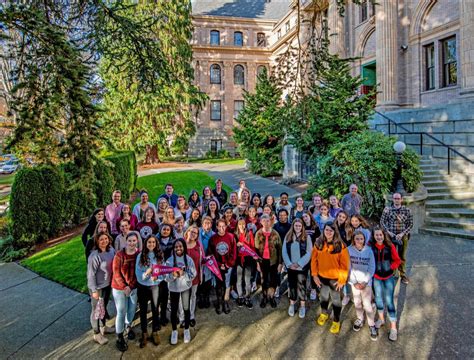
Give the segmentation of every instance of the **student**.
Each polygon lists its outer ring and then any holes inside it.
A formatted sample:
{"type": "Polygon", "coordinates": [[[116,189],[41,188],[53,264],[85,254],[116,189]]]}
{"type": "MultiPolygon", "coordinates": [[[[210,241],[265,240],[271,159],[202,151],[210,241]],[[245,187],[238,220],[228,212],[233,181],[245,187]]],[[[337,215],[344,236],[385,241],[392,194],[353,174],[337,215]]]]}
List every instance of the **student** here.
{"type": "Polygon", "coordinates": [[[244,187],[240,193],[239,202],[243,202],[247,204],[247,206],[250,206],[251,204],[251,193],[249,189],[244,187]]]}
{"type": "MultiPolygon", "coordinates": [[[[209,308],[211,304],[210,303],[210,293],[212,286],[211,282],[213,277],[211,272],[207,267],[203,267],[202,283],[198,287],[198,308],[209,308]]],[[[199,240],[203,247],[204,253],[207,254],[209,253],[209,246],[210,240],[215,233],[212,229],[212,219],[207,216],[203,218],[202,227],[199,231],[199,240]]]]}
{"type": "Polygon", "coordinates": [[[262,215],[261,220],[262,228],[258,230],[255,236],[255,247],[258,254],[262,259],[259,265],[262,275],[262,299],[260,305],[261,308],[265,308],[268,301],[273,309],[278,305],[274,296],[276,287],[278,286],[278,275],[282,270],[281,251],[282,243],[279,235],[271,226],[271,221],[268,215],[262,215]]]}
{"type": "MultiPolygon", "coordinates": [[[[164,259],[168,259],[171,255],[173,248],[174,239],[173,228],[168,224],[161,224],[159,232],[157,236],[158,242],[161,250],[162,250],[164,259]]],[[[167,312],[166,314],[169,295],[168,286],[168,281],[163,281],[159,284],[160,288],[160,311],[159,309],[160,317],[160,322],[162,326],[166,326],[168,323],[167,312]]]]}
{"type": "Polygon", "coordinates": [[[123,220],[129,220],[130,230],[135,230],[136,227],[138,223],[139,222],[137,217],[132,213],[130,204],[126,203],[125,203],[122,208],[119,218],[117,219],[116,226],[120,234],[120,222],[123,220]]]}
{"type": "Polygon", "coordinates": [[[149,238],[149,237],[158,233],[159,227],[158,223],[155,220],[155,209],[150,207],[145,210],[144,216],[142,221],[137,224],[136,229],[139,233],[143,241],[149,238]]]}
{"type": "Polygon", "coordinates": [[[219,209],[219,204],[217,200],[216,199],[212,199],[208,201],[206,215],[212,219],[212,227],[215,232],[216,230],[217,220],[221,219],[220,218],[219,209]]]}
{"type": "Polygon", "coordinates": [[[305,318],[306,310],[305,304],[306,300],[306,289],[307,277],[312,251],[312,243],[310,237],[306,234],[304,225],[302,219],[296,218],[293,222],[290,230],[285,237],[282,248],[282,255],[284,263],[288,271],[288,282],[290,303],[288,311],[289,316],[293,317],[295,314],[295,305],[298,300],[300,301],[299,314],[299,318],[305,318]]]}
{"type": "Polygon", "coordinates": [[[202,225],[201,213],[199,209],[195,208],[193,208],[191,213],[188,219],[186,220],[185,225],[185,229],[193,225],[196,225],[199,229],[202,225]]]}
{"type": "Polygon", "coordinates": [[[280,195],[280,199],[278,203],[277,201],[276,208],[277,213],[280,209],[284,208],[286,210],[290,217],[290,221],[292,220],[290,215],[291,215],[292,204],[288,201],[289,196],[288,193],[284,192],[283,191],[280,195]]]}
{"type": "Polygon", "coordinates": [[[152,338],[154,345],[159,345],[160,341],[158,332],[160,328],[158,307],[159,301],[159,284],[164,279],[160,276],[153,276],[152,272],[154,265],[158,265],[163,263],[163,254],[155,237],[150,237],[146,240],[142,252],[137,255],[136,266],[135,270],[138,283],[137,292],[140,316],[140,322],[142,334],[140,341],[140,349],[146,346],[148,338],[147,324],[148,302],[151,302],[152,318],[152,338]]]}
{"type": "Polygon", "coordinates": [[[184,221],[183,217],[180,216],[175,219],[174,232],[175,239],[176,238],[184,238],[185,229],[184,228],[184,221]]]}
{"type": "Polygon", "coordinates": [[[162,222],[165,223],[169,224],[172,226],[174,226],[176,222],[176,213],[174,208],[170,206],[168,206],[164,212],[164,216],[162,222]]]}
{"type": "Polygon", "coordinates": [[[168,204],[173,208],[176,207],[177,203],[178,197],[175,193],[174,195],[174,188],[172,184],[169,183],[165,185],[165,193],[162,194],[158,197],[157,206],[158,209],[158,205],[159,199],[163,198],[167,200],[168,204]]]}
{"type": "Polygon", "coordinates": [[[107,221],[110,225],[111,234],[114,239],[119,234],[119,230],[116,226],[116,222],[120,216],[122,208],[125,205],[121,201],[121,194],[120,190],[115,190],[112,195],[112,201],[105,209],[105,216],[107,221]]]}
{"type": "MultiPolygon", "coordinates": [[[[305,227],[306,234],[310,237],[313,246],[318,237],[322,235],[318,225],[314,219],[310,211],[308,209],[302,216],[303,223],[305,227]]],[[[317,298],[318,289],[312,277],[310,276],[311,287],[310,298],[311,301],[315,301],[317,298]]]]}
{"type": "Polygon", "coordinates": [[[144,217],[146,209],[150,208],[150,207],[154,209],[154,210],[156,214],[156,209],[155,205],[151,202],[149,202],[149,197],[148,193],[144,190],[143,189],[140,193],[140,202],[135,205],[133,209],[133,213],[137,218],[140,221],[142,221],[144,217]]]}
{"type": "Polygon", "coordinates": [[[216,292],[217,300],[215,308],[217,314],[221,314],[222,311],[226,314],[230,313],[230,307],[229,303],[230,293],[230,289],[231,271],[235,264],[236,260],[236,243],[233,235],[226,232],[226,225],[225,220],[219,219],[217,222],[217,233],[212,236],[209,242],[209,247],[208,252],[215,257],[221,273],[222,280],[216,278],[216,292]]]}
{"type": "Polygon", "coordinates": [[[265,205],[269,205],[272,209],[273,212],[276,212],[275,200],[273,196],[269,194],[264,197],[263,203],[264,207],[265,205]]]}
{"type": "MultiPolygon", "coordinates": [[[[119,227],[120,231],[120,233],[116,238],[114,242],[114,248],[116,252],[120,251],[126,247],[126,236],[131,232],[130,227],[128,220],[122,220],[119,227]]],[[[138,250],[141,251],[143,247],[143,243],[141,237],[137,231],[133,231],[137,234],[138,238],[138,250]]]]}
{"type": "Polygon", "coordinates": [[[233,212],[233,210],[231,207],[227,207],[226,209],[225,207],[223,214],[223,218],[225,221],[227,225],[227,232],[234,234],[235,231],[237,226],[237,220],[235,220],[233,212]]]}
{"type": "Polygon", "coordinates": [[[94,236],[95,246],[88,259],[87,278],[88,287],[91,298],[91,307],[90,322],[94,333],[93,340],[101,345],[107,344],[108,340],[105,335],[116,331],[106,326],[105,319],[96,320],[94,316],[99,299],[103,298],[105,310],[110,299],[111,289],[112,266],[115,252],[111,245],[112,238],[107,232],[100,232],[94,236]]]}
{"type": "MultiPolygon", "coordinates": [[[[237,253],[237,289],[238,295],[237,304],[240,308],[245,305],[247,308],[252,309],[253,305],[251,298],[251,289],[252,285],[251,278],[256,269],[256,260],[250,256],[241,254],[238,250],[237,253]],[[245,282],[245,299],[242,283],[243,279],[245,282]]],[[[246,224],[245,220],[242,219],[238,221],[235,234],[237,249],[238,249],[245,245],[255,251],[255,244],[253,232],[248,230],[246,224]]]]}
{"type": "Polygon", "coordinates": [[[323,200],[320,194],[314,193],[312,196],[312,205],[309,206],[308,210],[310,211],[314,218],[318,215],[320,211],[320,207],[322,204],[323,200]]]}
{"type": "Polygon", "coordinates": [[[325,224],[328,222],[334,222],[334,218],[331,217],[329,213],[329,205],[325,202],[323,202],[320,207],[319,212],[315,217],[315,220],[318,225],[319,229],[323,229],[325,224]]]}
{"type": "Polygon", "coordinates": [[[271,224],[273,228],[274,224],[276,224],[277,220],[277,219],[273,211],[271,206],[267,204],[268,205],[264,205],[263,209],[263,213],[261,214],[265,214],[269,216],[271,220],[271,224]]]}
{"type": "Polygon", "coordinates": [[[175,209],[177,213],[181,214],[181,215],[185,221],[189,218],[191,213],[193,209],[188,203],[184,195],[178,195],[177,205],[175,209]]]}
{"type": "Polygon", "coordinates": [[[105,216],[105,213],[103,208],[96,208],[93,213],[89,219],[89,221],[82,234],[82,242],[84,246],[85,247],[86,247],[88,240],[92,237],[93,237],[98,223],[104,220],[105,216]]]}
{"type": "Polygon", "coordinates": [[[348,214],[343,210],[342,210],[337,215],[335,223],[338,230],[340,236],[346,246],[347,247],[351,245],[351,238],[347,236],[347,232],[348,228],[351,225],[347,223],[348,218],[348,214]]]}
{"type": "Polygon", "coordinates": [[[202,213],[207,213],[208,209],[208,205],[211,200],[215,201],[216,204],[218,204],[218,200],[213,196],[211,188],[209,186],[205,186],[203,189],[202,202],[202,213]]]}
{"type": "Polygon", "coordinates": [[[350,219],[349,225],[347,230],[346,230],[348,238],[351,239],[353,234],[356,230],[359,230],[363,232],[366,240],[366,243],[370,243],[371,237],[370,227],[366,219],[364,218],[360,215],[356,214],[351,216],[350,219]]]}
{"type": "Polygon", "coordinates": [[[356,230],[353,235],[352,240],[352,245],[348,248],[351,264],[350,273],[348,282],[351,286],[357,318],[353,325],[353,330],[357,332],[363,327],[364,321],[364,311],[365,311],[369,328],[371,340],[376,341],[378,336],[377,330],[375,326],[374,315],[374,310],[372,306],[372,280],[375,270],[375,261],[372,249],[366,245],[365,236],[363,232],[356,230]]]}
{"type": "Polygon", "coordinates": [[[320,299],[322,311],[317,320],[318,325],[323,326],[329,318],[328,306],[329,304],[329,295],[331,298],[334,317],[330,330],[331,333],[336,334],[340,332],[340,316],[342,308],[341,299],[341,291],[347,280],[350,263],[348,251],[340,238],[334,223],[326,223],[323,230],[323,233],[315,242],[311,259],[311,272],[315,283],[320,289],[320,299]]]}
{"type": "Polygon", "coordinates": [[[396,341],[398,337],[397,326],[397,314],[394,302],[394,295],[396,280],[394,276],[394,272],[400,265],[401,261],[395,246],[391,242],[386,233],[379,227],[373,228],[373,237],[374,241],[370,244],[375,258],[375,266],[374,285],[375,301],[378,313],[378,319],[375,324],[378,329],[385,324],[384,308],[386,305],[390,324],[389,340],[396,341]]]}
{"type": "Polygon", "coordinates": [[[109,227],[107,222],[104,220],[97,222],[96,228],[92,237],[88,239],[88,240],[85,247],[85,251],[86,263],[88,263],[88,259],[91,253],[95,246],[95,237],[98,233],[102,233],[102,232],[106,233],[110,235],[109,227]]]}
{"type": "Polygon", "coordinates": [[[234,191],[229,194],[229,201],[223,206],[225,207],[229,207],[233,209],[238,206],[238,197],[237,192],[234,191]]]}
{"type": "Polygon", "coordinates": [[[246,217],[247,210],[248,208],[248,204],[244,202],[240,202],[238,206],[234,208],[233,212],[237,220],[241,219],[246,217]]]}
{"type": "Polygon", "coordinates": [[[290,229],[291,228],[291,224],[289,221],[289,215],[287,210],[283,208],[278,211],[278,221],[275,225],[274,223],[273,229],[279,234],[280,238],[280,239],[284,239],[287,233],[290,229]]]}
{"type": "Polygon", "coordinates": [[[165,216],[166,211],[170,206],[167,199],[162,197],[163,198],[159,198],[157,202],[156,219],[157,223],[161,223],[160,224],[164,222],[165,216]]]}
{"type": "Polygon", "coordinates": [[[257,210],[254,206],[250,206],[248,209],[246,218],[245,219],[246,225],[247,223],[247,228],[253,232],[255,234],[262,226],[258,218],[257,211],[257,210]]]}
{"type": "Polygon", "coordinates": [[[215,183],[215,189],[212,190],[212,193],[214,197],[218,200],[219,206],[220,208],[225,205],[225,204],[227,201],[227,193],[223,188],[222,186],[223,184],[221,179],[217,179],[215,183]]]}
{"type": "Polygon", "coordinates": [[[296,197],[295,206],[292,210],[291,213],[291,218],[293,219],[297,218],[301,218],[304,212],[306,211],[304,205],[304,199],[300,196],[296,197]]]}
{"type": "Polygon", "coordinates": [[[256,193],[252,194],[251,200],[250,202],[252,206],[256,208],[257,212],[257,215],[260,216],[263,212],[261,196],[259,193],[256,193]]]}
{"type": "Polygon", "coordinates": [[[332,218],[336,219],[337,216],[339,212],[343,210],[341,207],[340,207],[338,198],[334,195],[331,195],[329,198],[329,205],[330,203],[329,213],[332,218]]]}
{"type": "Polygon", "coordinates": [[[360,214],[361,210],[364,200],[361,195],[358,194],[358,186],[355,184],[351,184],[349,189],[349,193],[344,195],[341,201],[341,206],[350,216],[360,214]]]}
{"type": "Polygon", "coordinates": [[[241,179],[240,181],[239,179],[239,187],[236,191],[238,197],[240,200],[241,196],[242,190],[246,188],[246,184],[245,180],[241,179]]]}
{"type": "Polygon", "coordinates": [[[135,340],[135,334],[131,326],[135,313],[137,302],[137,280],[135,274],[135,268],[136,262],[138,237],[133,231],[126,236],[127,245],[126,248],[118,252],[114,258],[113,263],[112,292],[116,308],[116,317],[115,324],[117,337],[116,346],[119,351],[123,352],[127,350],[128,346],[124,338],[124,333],[125,327],[128,331],[128,340],[135,340]]]}
{"type": "Polygon", "coordinates": [[[177,239],[174,243],[172,254],[165,263],[169,266],[180,268],[180,270],[169,274],[166,277],[170,294],[171,312],[171,318],[172,330],[170,342],[172,345],[176,345],[178,340],[178,332],[177,328],[178,322],[178,312],[180,301],[180,299],[184,310],[184,343],[189,343],[191,340],[191,335],[189,330],[190,322],[190,305],[192,282],[196,275],[193,259],[187,255],[187,249],[185,239],[177,239]]]}
{"type": "Polygon", "coordinates": [[[188,198],[188,203],[190,207],[194,209],[198,209],[202,212],[201,204],[201,200],[199,195],[197,191],[193,189],[193,191],[192,189],[188,198]]]}

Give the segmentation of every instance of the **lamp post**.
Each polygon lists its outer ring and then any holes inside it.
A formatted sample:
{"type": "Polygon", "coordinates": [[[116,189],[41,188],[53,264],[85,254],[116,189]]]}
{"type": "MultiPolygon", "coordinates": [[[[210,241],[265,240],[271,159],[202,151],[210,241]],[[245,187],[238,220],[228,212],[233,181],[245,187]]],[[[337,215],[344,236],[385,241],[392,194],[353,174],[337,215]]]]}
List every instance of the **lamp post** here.
{"type": "Polygon", "coordinates": [[[403,168],[402,159],[402,155],[406,148],[406,144],[405,143],[401,141],[397,141],[393,146],[393,148],[396,154],[397,164],[397,168],[395,174],[394,184],[395,184],[394,188],[394,192],[397,192],[403,195],[407,194],[404,188],[402,176],[402,166],[403,168]]]}

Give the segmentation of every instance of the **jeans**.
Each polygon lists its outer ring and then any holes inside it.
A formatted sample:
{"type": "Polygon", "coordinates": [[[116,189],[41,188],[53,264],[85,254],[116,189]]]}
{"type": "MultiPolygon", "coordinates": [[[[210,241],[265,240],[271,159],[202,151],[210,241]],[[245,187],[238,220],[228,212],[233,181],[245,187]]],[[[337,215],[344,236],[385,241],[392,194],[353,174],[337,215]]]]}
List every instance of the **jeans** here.
{"type": "Polygon", "coordinates": [[[152,319],[152,331],[154,332],[158,331],[159,327],[159,314],[158,310],[159,298],[159,285],[151,286],[146,286],[138,284],[137,294],[139,306],[141,330],[143,334],[147,332],[147,322],[148,302],[151,301],[152,319]]]}
{"type": "Polygon", "coordinates": [[[242,266],[237,264],[237,290],[239,297],[244,297],[244,291],[242,283],[243,279],[245,283],[245,295],[249,298],[251,294],[252,279],[252,274],[255,272],[256,264],[254,260],[248,257],[245,257],[242,266]]]}
{"type": "Polygon", "coordinates": [[[321,282],[320,297],[321,308],[323,312],[328,313],[329,300],[329,296],[331,297],[333,310],[334,314],[334,321],[339,323],[342,308],[341,295],[342,290],[336,290],[337,279],[329,279],[319,276],[321,282]]]}
{"type": "Polygon", "coordinates": [[[367,321],[369,326],[375,326],[374,317],[375,315],[373,310],[372,303],[372,287],[367,286],[362,290],[357,289],[353,284],[352,287],[352,291],[353,297],[357,318],[363,321],[364,317],[364,310],[367,317],[367,321]]]}
{"type": "Polygon", "coordinates": [[[401,260],[401,263],[398,269],[400,273],[400,276],[405,276],[406,274],[406,260],[408,247],[408,243],[411,236],[407,235],[402,238],[402,244],[397,246],[398,253],[401,260]]]}
{"type": "MultiPolygon", "coordinates": [[[[192,286],[191,290],[190,307],[190,319],[195,319],[196,300],[197,294],[198,285],[197,284],[192,286]]],[[[180,322],[183,322],[185,317],[184,315],[184,311],[182,301],[180,301],[179,308],[179,318],[180,322]]]]}
{"type": "Polygon", "coordinates": [[[307,273],[306,269],[301,271],[297,270],[288,269],[288,277],[289,297],[292,302],[298,300],[302,301],[306,301],[306,291],[307,273]]]}
{"type": "Polygon", "coordinates": [[[228,288],[229,289],[230,289],[231,269],[228,269],[224,270],[220,269],[222,279],[224,279],[222,281],[216,277],[216,286],[217,304],[215,305],[219,306],[223,300],[227,300],[229,299],[225,299],[225,294],[228,288]]]}
{"type": "Polygon", "coordinates": [[[117,311],[115,324],[116,326],[116,333],[121,335],[124,331],[125,325],[131,326],[134,318],[137,304],[137,289],[133,289],[128,297],[124,294],[126,293],[122,290],[112,289],[112,292],[117,311]]]}
{"type": "Polygon", "coordinates": [[[381,280],[374,278],[374,283],[375,301],[377,308],[378,312],[384,312],[384,305],[386,306],[389,318],[391,322],[395,322],[397,319],[397,315],[394,303],[395,277],[393,276],[385,280],[381,280]]]}
{"type": "Polygon", "coordinates": [[[184,313],[184,328],[189,330],[190,316],[190,308],[191,288],[181,292],[170,292],[171,314],[171,322],[173,330],[177,330],[178,318],[178,310],[181,301],[183,307],[184,313]]]}
{"type": "MultiPolygon", "coordinates": [[[[98,298],[97,300],[93,298],[91,293],[91,311],[90,320],[91,326],[95,334],[98,334],[100,331],[100,327],[106,326],[105,325],[105,316],[104,319],[96,320],[94,317],[94,313],[98,302],[98,298]]],[[[97,291],[100,298],[103,298],[104,302],[104,306],[106,310],[107,309],[107,305],[109,301],[111,292],[111,287],[109,286],[107,287],[102,289],[98,289],[97,291]]]]}

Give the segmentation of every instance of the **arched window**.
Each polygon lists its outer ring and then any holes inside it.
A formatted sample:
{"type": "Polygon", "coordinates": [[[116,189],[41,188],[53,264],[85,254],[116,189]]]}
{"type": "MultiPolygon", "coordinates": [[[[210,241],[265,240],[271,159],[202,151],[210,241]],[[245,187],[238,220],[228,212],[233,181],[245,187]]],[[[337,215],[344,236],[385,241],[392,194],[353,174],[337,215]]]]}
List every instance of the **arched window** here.
{"type": "Polygon", "coordinates": [[[234,32],[234,46],[243,46],[243,33],[239,31],[235,31],[237,32],[234,32]]]}
{"type": "Polygon", "coordinates": [[[257,70],[257,74],[258,76],[265,72],[268,72],[266,68],[267,67],[263,65],[259,65],[261,66],[258,66],[257,70]]]}
{"type": "Polygon", "coordinates": [[[217,64],[212,64],[210,70],[210,83],[213,84],[220,84],[221,82],[221,67],[217,64]]]}
{"type": "Polygon", "coordinates": [[[211,30],[210,35],[210,44],[213,45],[220,45],[220,32],[217,30],[211,30]]]}
{"type": "Polygon", "coordinates": [[[257,46],[260,47],[265,47],[266,45],[266,37],[265,33],[257,33],[257,46]]]}
{"type": "Polygon", "coordinates": [[[234,84],[237,85],[244,85],[244,67],[241,65],[236,65],[234,68],[234,84]]]}

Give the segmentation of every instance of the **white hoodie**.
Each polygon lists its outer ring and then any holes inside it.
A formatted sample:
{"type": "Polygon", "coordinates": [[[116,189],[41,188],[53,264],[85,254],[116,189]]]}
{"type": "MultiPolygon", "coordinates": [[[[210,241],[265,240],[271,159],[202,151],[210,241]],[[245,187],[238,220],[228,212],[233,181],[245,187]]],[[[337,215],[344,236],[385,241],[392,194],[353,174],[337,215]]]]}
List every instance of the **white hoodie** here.
{"type": "Polygon", "coordinates": [[[375,272],[375,260],[372,249],[366,245],[359,252],[354,245],[348,247],[350,259],[350,267],[349,283],[351,284],[362,283],[371,286],[373,277],[375,272]]]}

